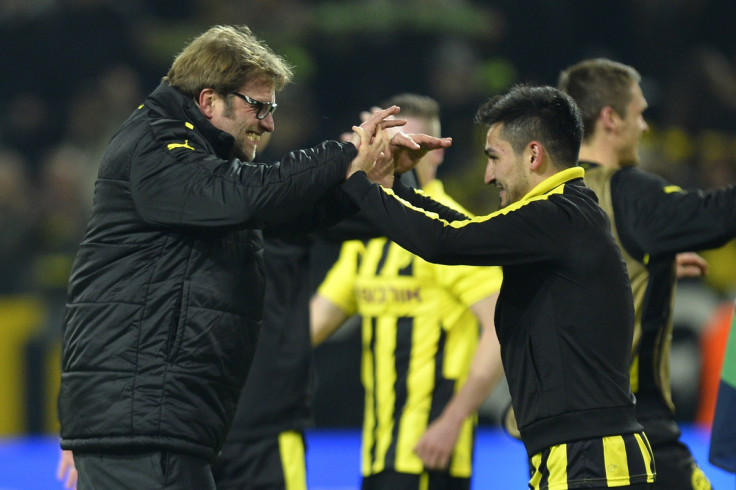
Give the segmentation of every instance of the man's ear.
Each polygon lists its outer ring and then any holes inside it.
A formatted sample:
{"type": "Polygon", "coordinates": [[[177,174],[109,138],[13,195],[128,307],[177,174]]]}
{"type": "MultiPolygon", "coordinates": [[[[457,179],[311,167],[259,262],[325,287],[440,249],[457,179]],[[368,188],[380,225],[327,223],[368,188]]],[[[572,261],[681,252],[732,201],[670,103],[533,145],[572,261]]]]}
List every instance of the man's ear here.
{"type": "Polygon", "coordinates": [[[211,88],[204,88],[200,93],[197,101],[201,111],[208,119],[212,119],[214,112],[214,103],[218,96],[217,92],[211,88]]]}
{"type": "Polygon", "coordinates": [[[611,131],[616,130],[620,117],[616,111],[610,106],[606,106],[601,109],[599,119],[606,130],[611,131]]]}
{"type": "Polygon", "coordinates": [[[539,170],[542,163],[542,160],[545,155],[545,151],[543,146],[539,142],[535,141],[531,141],[528,145],[529,157],[529,166],[530,170],[535,171],[539,170]]]}

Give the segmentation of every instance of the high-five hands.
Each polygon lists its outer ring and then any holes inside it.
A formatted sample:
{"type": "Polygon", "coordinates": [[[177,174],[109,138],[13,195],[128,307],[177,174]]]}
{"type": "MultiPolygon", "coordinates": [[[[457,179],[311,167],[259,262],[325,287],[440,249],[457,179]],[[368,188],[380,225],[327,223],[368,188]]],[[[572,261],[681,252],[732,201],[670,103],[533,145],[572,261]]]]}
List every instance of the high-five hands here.
{"type": "Polygon", "coordinates": [[[358,155],[352,162],[346,174],[347,178],[357,171],[361,170],[367,173],[370,180],[386,187],[392,187],[395,174],[400,174],[413,168],[416,164],[427,152],[435,149],[448,148],[452,143],[452,138],[438,138],[423,134],[407,134],[396,129],[406,124],[406,120],[393,118],[401,110],[396,105],[386,109],[375,109],[370,113],[364,112],[361,116],[364,121],[359,127],[353,127],[353,132],[348,138],[347,134],[342,138],[351,142],[358,148],[358,155]],[[389,135],[388,128],[394,128],[389,135]]]}
{"type": "Polygon", "coordinates": [[[386,109],[375,111],[371,114],[362,116],[363,121],[360,126],[353,126],[353,133],[342,137],[343,141],[350,141],[358,150],[358,154],[351,163],[346,174],[346,179],[356,172],[363,170],[373,182],[384,184],[388,183],[387,175],[393,175],[393,168],[388,168],[393,164],[385,158],[388,153],[388,137],[384,129],[406,124],[406,120],[393,118],[400,110],[398,106],[393,106],[386,109]]]}
{"type": "MultiPolygon", "coordinates": [[[[365,112],[361,114],[361,118],[362,122],[360,126],[371,138],[375,137],[380,130],[405,125],[406,119],[398,119],[393,117],[400,112],[400,108],[394,105],[386,109],[377,109],[369,114],[365,112]]],[[[351,142],[358,148],[361,143],[361,137],[355,131],[355,127],[353,127],[353,133],[347,133],[342,140],[351,142]]]]}
{"type": "Polygon", "coordinates": [[[346,180],[354,173],[358,171],[364,171],[368,176],[370,180],[385,186],[390,186],[393,182],[393,161],[385,155],[388,153],[388,138],[385,130],[379,130],[374,138],[361,126],[354,126],[353,130],[360,138],[360,142],[358,146],[358,155],[354,158],[349,167],[346,176],[346,180]]]}

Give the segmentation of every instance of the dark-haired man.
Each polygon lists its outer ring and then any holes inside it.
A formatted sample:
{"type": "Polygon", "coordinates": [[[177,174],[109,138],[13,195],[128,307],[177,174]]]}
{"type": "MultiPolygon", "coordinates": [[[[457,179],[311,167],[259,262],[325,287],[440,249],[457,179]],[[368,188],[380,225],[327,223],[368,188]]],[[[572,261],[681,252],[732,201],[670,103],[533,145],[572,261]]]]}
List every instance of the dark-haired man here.
{"type": "Polygon", "coordinates": [[[570,97],[551,87],[519,86],[481,106],[475,119],[488,127],[485,149],[488,159],[484,182],[499,188],[502,209],[490,215],[469,219],[399,185],[391,191],[370,183],[362,172],[354,172],[342,187],[366,215],[392,239],[403,247],[429,261],[450,264],[502,265],[504,277],[495,315],[495,322],[510,393],[531,467],[530,488],[648,488],[656,476],[652,454],[642,427],[636,420],[635,405],[628,374],[634,321],[632,294],[622,257],[610,231],[610,223],[592,191],[583,184],[583,170],[576,166],[583,130],[578,108],[570,97]]]}

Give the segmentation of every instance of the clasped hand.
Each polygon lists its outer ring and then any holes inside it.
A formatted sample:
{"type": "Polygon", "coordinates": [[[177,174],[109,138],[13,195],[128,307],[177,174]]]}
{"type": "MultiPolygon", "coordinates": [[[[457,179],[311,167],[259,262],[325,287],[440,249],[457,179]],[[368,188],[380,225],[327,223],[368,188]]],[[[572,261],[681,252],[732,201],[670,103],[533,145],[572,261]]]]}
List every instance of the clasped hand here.
{"type": "Polygon", "coordinates": [[[401,110],[397,105],[386,109],[376,110],[359,126],[354,126],[350,140],[358,149],[358,154],[349,167],[346,178],[361,170],[367,174],[370,180],[389,188],[393,185],[394,175],[403,173],[413,168],[420,159],[430,150],[450,147],[452,143],[452,138],[438,138],[423,134],[407,134],[398,130],[390,137],[386,129],[406,125],[406,120],[393,118],[401,110]]]}

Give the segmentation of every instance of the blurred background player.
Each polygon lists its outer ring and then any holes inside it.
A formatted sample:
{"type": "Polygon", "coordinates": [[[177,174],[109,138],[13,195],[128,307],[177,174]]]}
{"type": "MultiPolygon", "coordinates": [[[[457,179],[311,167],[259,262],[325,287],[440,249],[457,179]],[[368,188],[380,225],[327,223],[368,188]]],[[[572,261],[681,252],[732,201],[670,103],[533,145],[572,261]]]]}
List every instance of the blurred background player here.
{"type": "MultiPolygon", "coordinates": [[[[438,489],[469,489],[472,464],[475,424],[475,416],[465,417],[447,468],[439,470],[427,469],[414,450],[427,425],[439,416],[452,396],[466,381],[478,342],[480,326],[483,337],[496,342],[493,321],[495,302],[501,283],[501,269],[493,267],[445,266],[428,263],[382,236],[365,242],[353,241],[344,243],[339,257],[312,300],[311,307],[313,337],[315,344],[319,344],[355,313],[361,314],[363,347],[361,375],[365,391],[361,473],[363,489],[438,489]]],[[[403,131],[440,135],[439,105],[432,98],[411,94],[400,94],[386,101],[383,106],[398,105],[407,124],[403,131]]],[[[422,191],[466,214],[460,206],[445,194],[436,172],[443,159],[442,150],[427,153],[415,166],[415,175],[422,191]]]]}

